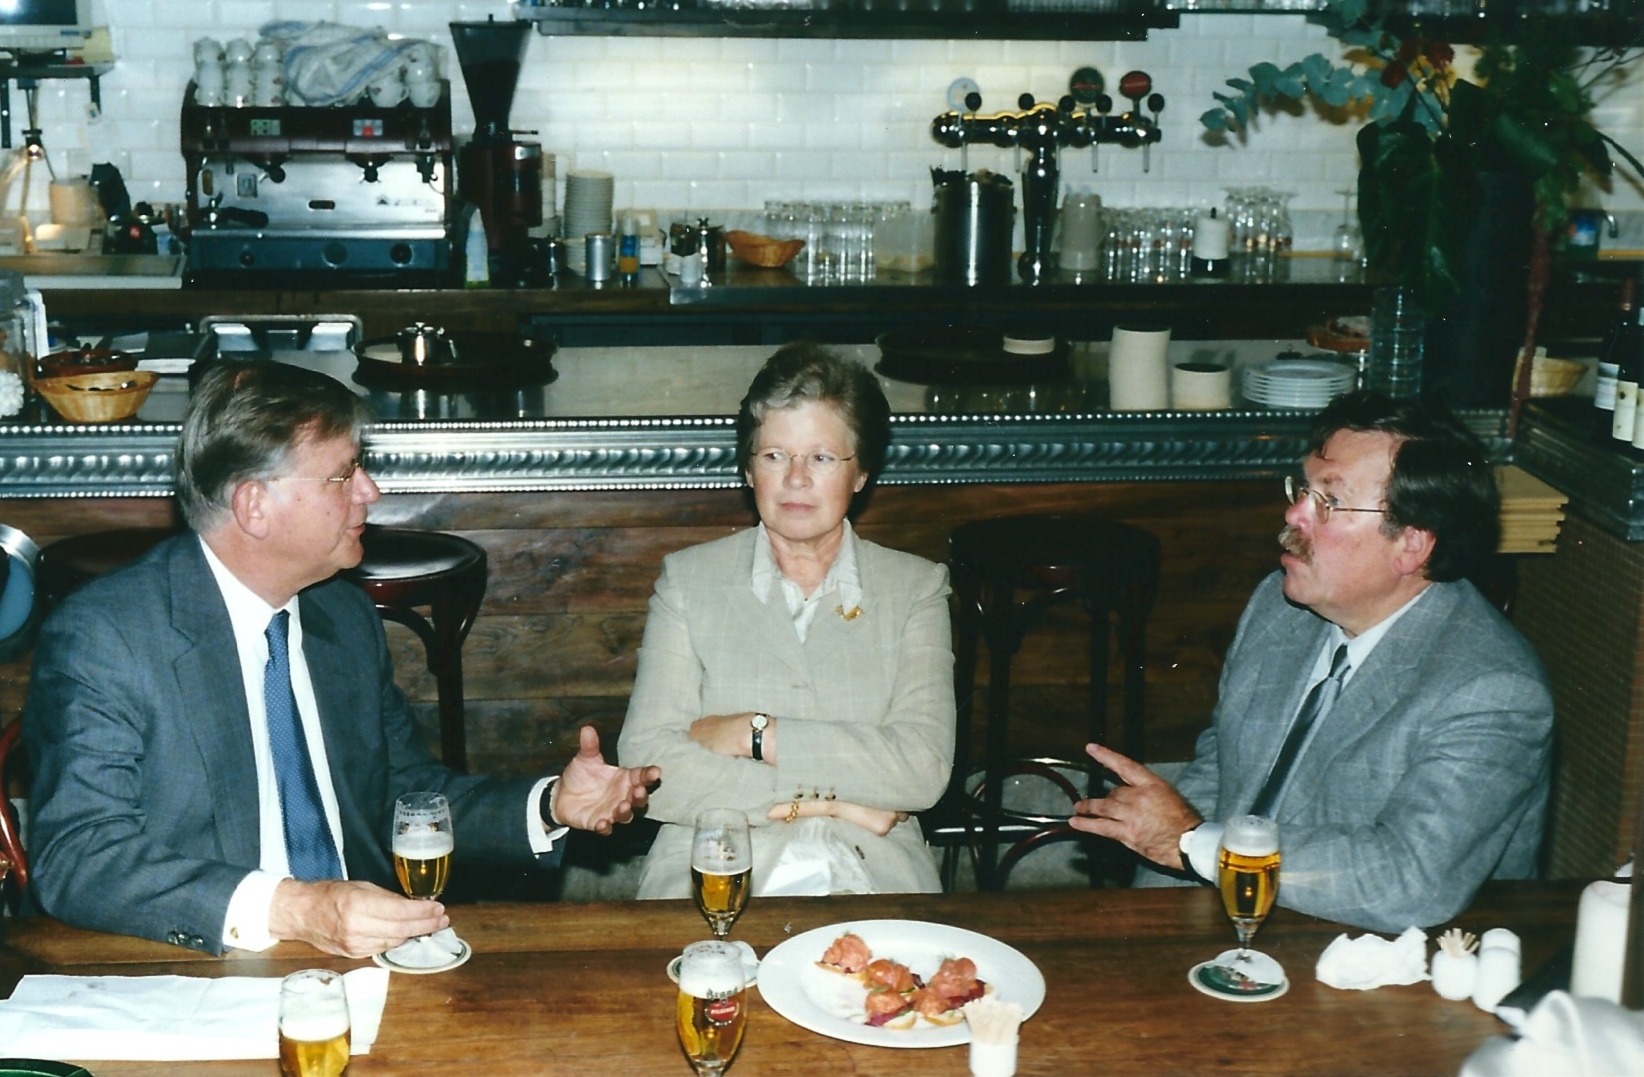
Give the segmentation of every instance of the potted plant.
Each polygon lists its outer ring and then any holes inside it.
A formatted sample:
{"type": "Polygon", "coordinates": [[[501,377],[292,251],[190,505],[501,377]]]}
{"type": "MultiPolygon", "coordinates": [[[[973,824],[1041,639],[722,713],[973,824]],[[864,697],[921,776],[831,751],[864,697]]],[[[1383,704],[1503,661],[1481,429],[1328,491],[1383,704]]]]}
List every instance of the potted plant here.
{"type": "MultiPolygon", "coordinates": [[[[1527,189],[1528,272],[1522,354],[1532,356],[1552,255],[1566,228],[1570,200],[1584,175],[1609,176],[1612,148],[1641,176],[1644,164],[1590,122],[1595,90],[1620,78],[1637,49],[1581,49],[1551,20],[1514,20],[1482,47],[1470,78],[1460,77],[1451,46],[1415,33],[1400,37],[1367,13],[1365,0],[1332,0],[1322,17],[1329,33],[1349,49],[1340,63],[1317,53],[1284,69],[1264,62],[1226,83],[1233,92],[1214,94],[1219,104],[1200,118],[1207,129],[1245,134],[1264,103],[1312,98],[1329,107],[1359,109],[1367,121],[1359,133],[1359,216],[1372,280],[1396,289],[1431,315],[1448,310],[1462,285],[1465,251],[1493,177],[1507,175],[1527,189]]],[[[1526,359],[1514,392],[1514,416],[1528,389],[1530,364],[1526,359]]]]}

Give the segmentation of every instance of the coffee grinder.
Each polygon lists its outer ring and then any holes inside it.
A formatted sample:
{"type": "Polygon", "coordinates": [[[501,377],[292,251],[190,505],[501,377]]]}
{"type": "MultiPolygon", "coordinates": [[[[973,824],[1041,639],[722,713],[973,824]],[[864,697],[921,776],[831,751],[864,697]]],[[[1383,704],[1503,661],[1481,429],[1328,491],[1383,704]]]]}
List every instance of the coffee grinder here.
{"type": "Polygon", "coordinates": [[[540,143],[521,140],[508,127],[509,116],[531,28],[530,21],[498,22],[494,18],[482,23],[450,23],[455,50],[475,115],[476,129],[472,140],[458,151],[458,190],[461,197],[478,208],[486,233],[492,280],[507,284],[523,283],[542,262],[533,255],[528,229],[542,224],[542,152],[540,143]]]}

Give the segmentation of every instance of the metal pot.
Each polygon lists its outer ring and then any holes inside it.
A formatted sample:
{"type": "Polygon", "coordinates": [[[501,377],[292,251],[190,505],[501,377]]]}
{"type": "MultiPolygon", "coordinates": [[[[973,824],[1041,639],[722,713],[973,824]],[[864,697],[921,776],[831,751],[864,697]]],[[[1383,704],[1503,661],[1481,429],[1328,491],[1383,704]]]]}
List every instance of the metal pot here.
{"type": "Polygon", "coordinates": [[[972,285],[1009,281],[1011,245],[1015,209],[1013,184],[1007,177],[982,169],[967,176],[962,172],[931,169],[935,192],[935,266],[939,277],[972,285]]]}
{"type": "Polygon", "coordinates": [[[454,345],[446,336],[442,328],[420,322],[416,322],[400,331],[396,337],[403,362],[417,366],[445,365],[456,361],[456,351],[454,345]]]}

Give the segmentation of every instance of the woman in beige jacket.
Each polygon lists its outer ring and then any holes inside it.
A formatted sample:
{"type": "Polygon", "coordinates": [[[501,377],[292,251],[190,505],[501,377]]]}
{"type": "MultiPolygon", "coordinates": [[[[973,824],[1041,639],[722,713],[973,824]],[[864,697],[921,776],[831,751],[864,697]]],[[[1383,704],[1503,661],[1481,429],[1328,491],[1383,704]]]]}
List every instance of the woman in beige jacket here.
{"type": "Polygon", "coordinates": [[[706,808],[744,811],[753,827],[754,893],[762,893],[779,862],[790,878],[825,849],[832,890],[939,891],[934,860],[910,814],[935,804],[949,781],[955,723],[946,568],[860,539],[845,517],[852,500],[882,465],[889,436],[889,407],[872,373],[813,344],[780,348],[755,378],[738,417],[738,454],[760,516],[760,526],[668,556],[650,604],[634,690],[619,743],[620,757],[661,764],[664,781],[650,796],[649,815],[665,823],[644,865],[640,897],[684,897],[690,894],[690,850],[694,820],[706,808]]]}

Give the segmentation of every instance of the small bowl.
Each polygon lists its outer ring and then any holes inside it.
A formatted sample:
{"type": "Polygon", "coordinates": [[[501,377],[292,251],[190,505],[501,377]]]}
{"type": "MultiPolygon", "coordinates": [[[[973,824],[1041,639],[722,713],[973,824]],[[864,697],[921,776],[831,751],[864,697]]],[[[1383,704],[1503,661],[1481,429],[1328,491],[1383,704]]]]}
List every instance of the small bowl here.
{"type": "Polygon", "coordinates": [[[93,374],[136,370],[138,360],[135,355],[115,349],[72,349],[49,354],[39,361],[42,378],[53,378],[84,374],[93,374]]]}
{"type": "Polygon", "coordinates": [[[733,253],[742,262],[762,268],[780,268],[787,265],[805,245],[805,239],[781,240],[741,230],[733,230],[726,233],[725,238],[733,253]]]}
{"type": "Polygon", "coordinates": [[[134,370],[72,375],[40,379],[36,383],[36,390],[67,421],[85,423],[115,422],[133,417],[160,376],[155,372],[134,370]]]}

